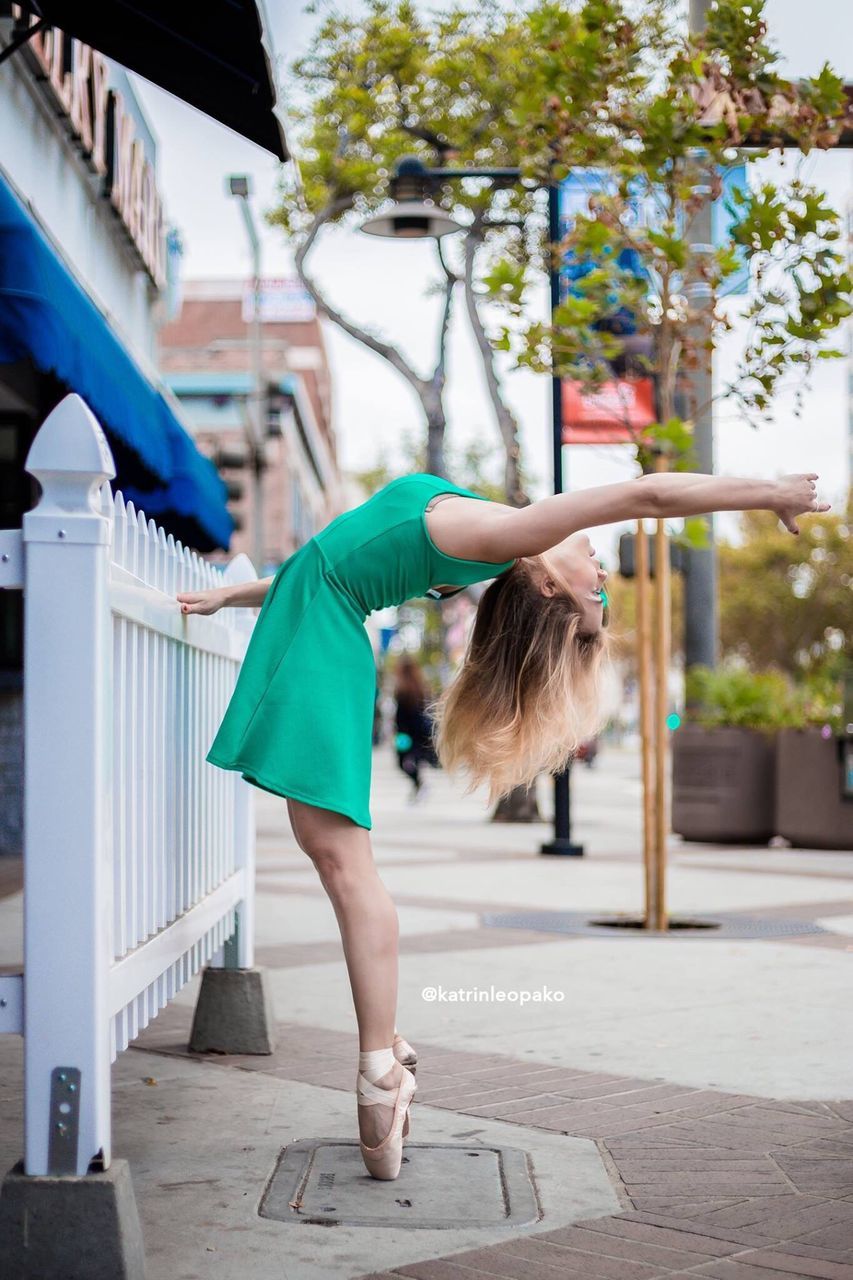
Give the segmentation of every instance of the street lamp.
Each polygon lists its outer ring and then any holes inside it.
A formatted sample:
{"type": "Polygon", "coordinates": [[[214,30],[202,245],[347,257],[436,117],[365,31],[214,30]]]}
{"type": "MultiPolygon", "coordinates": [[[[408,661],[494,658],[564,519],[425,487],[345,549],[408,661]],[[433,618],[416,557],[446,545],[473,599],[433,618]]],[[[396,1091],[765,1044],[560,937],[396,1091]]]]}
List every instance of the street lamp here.
{"type": "Polygon", "coordinates": [[[402,239],[406,238],[417,239],[428,237],[436,238],[464,229],[463,225],[457,222],[430,201],[412,201],[400,202],[389,211],[365,222],[360,229],[368,234],[402,239]]]}
{"type": "MultiPolygon", "coordinates": [[[[432,187],[452,178],[478,177],[491,179],[497,185],[516,185],[521,179],[520,169],[512,167],[490,168],[429,168],[418,157],[410,156],[398,160],[390,185],[393,206],[363,223],[360,229],[368,234],[407,239],[437,238],[466,229],[428,199],[432,187]]],[[[571,839],[570,786],[570,766],[554,777],[554,838],[539,847],[542,854],[582,856],[585,849],[571,839]]],[[[551,315],[560,303],[559,269],[554,261],[553,249],[559,240],[558,185],[553,182],[529,184],[531,191],[547,186],[549,203],[549,262],[551,315]]],[[[554,494],[563,492],[564,481],[562,459],[562,379],[554,375],[552,382],[553,482],[554,494]]]]}
{"type": "MultiPolygon", "coordinates": [[[[360,229],[367,234],[396,238],[420,239],[430,237],[436,238],[463,230],[463,226],[427,197],[437,172],[449,177],[451,170],[429,170],[418,157],[404,157],[398,161],[390,184],[395,203],[389,210],[363,222],[360,229]]],[[[467,171],[452,171],[458,175],[468,175],[467,171]]]]}
{"type": "Polygon", "coordinates": [[[250,246],[253,282],[253,305],[250,332],[250,359],[252,391],[248,399],[248,436],[250,444],[250,466],[252,477],[253,548],[252,556],[257,572],[262,573],[264,557],[263,485],[265,418],[265,399],[260,295],[261,285],[261,244],[249,200],[252,193],[251,178],[247,175],[231,175],[228,179],[228,193],[238,200],[250,246]]]}

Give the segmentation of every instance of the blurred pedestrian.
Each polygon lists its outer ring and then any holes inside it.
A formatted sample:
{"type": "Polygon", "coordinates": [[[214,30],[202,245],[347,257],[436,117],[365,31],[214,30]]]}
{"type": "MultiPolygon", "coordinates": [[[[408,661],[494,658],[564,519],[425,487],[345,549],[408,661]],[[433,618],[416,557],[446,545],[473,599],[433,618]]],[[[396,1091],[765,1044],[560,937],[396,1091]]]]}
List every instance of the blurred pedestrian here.
{"type": "Polygon", "coordinates": [[[395,748],[399,767],[411,779],[413,787],[409,800],[414,801],[425,793],[421,769],[424,764],[436,761],[432,738],[432,721],[426,709],[430,696],[430,690],[419,662],[412,655],[404,654],[398,658],[395,670],[394,696],[395,706],[395,748]]]}
{"type": "Polygon", "coordinates": [[[593,767],[598,751],[598,737],[594,736],[583,741],[578,748],[575,758],[577,761],[582,762],[589,768],[593,767]]]}

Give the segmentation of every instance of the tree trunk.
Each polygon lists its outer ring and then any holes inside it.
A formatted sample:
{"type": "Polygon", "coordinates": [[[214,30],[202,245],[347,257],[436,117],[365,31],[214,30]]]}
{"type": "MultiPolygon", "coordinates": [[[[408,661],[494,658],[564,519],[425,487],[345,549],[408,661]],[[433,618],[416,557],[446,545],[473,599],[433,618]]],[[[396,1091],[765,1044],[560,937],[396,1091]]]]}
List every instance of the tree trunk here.
{"type": "Polygon", "coordinates": [[[528,786],[517,786],[499,801],[491,817],[491,822],[501,822],[506,823],[515,822],[519,823],[524,822],[528,823],[544,821],[539,810],[535,783],[528,786]]]}
{"type": "Polygon", "coordinates": [[[441,394],[430,387],[421,398],[427,426],[426,470],[432,474],[447,478],[446,470],[445,451],[446,416],[441,394]]]}

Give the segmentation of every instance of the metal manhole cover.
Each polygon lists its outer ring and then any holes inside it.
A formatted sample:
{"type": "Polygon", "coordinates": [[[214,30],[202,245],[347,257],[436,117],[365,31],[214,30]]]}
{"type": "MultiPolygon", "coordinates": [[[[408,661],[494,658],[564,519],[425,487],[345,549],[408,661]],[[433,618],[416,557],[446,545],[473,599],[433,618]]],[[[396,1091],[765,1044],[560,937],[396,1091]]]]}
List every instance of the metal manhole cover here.
{"type": "Polygon", "coordinates": [[[814,921],[790,918],[750,916],[735,912],[714,912],[695,917],[695,925],[682,920],[679,927],[664,931],[645,930],[639,927],[626,927],[629,918],[615,915],[610,919],[593,916],[585,912],[537,911],[481,914],[480,920],[483,927],[527,929],[533,931],[615,938],[661,937],[686,938],[691,937],[741,939],[826,934],[827,930],[814,921]]]}
{"type": "Polygon", "coordinates": [[[445,1229],[531,1224],[542,1216],[524,1150],[510,1147],[406,1142],[399,1178],[387,1181],[372,1178],[364,1166],[357,1141],[314,1139],[295,1142],[283,1149],[258,1211],[261,1216],[284,1222],[355,1226],[445,1229]]]}

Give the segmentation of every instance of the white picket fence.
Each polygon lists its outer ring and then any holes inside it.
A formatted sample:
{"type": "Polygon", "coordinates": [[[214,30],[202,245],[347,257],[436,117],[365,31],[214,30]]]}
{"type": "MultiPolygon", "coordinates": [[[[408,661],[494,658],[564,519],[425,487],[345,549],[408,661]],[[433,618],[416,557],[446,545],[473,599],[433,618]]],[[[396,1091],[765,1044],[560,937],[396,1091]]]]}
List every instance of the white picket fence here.
{"type": "Polygon", "coordinates": [[[251,610],[228,608],[210,616],[182,614],[175,593],[257,578],[249,558],[239,554],[223,572],[202,559],[109,489],[115,470],[108,442],[81,398],[69,395],[44,422],[29,451],[25,467],[43,486],[38,504],[24,516],[23,530],[0,531],[0,586],[23,588],[25,615],[24,973],[0,975],[0,1030],[25,1035],[25,1174],[81,1174],[111,1165],[110,1064],[203,965],[247,969],[253,966],[254,818],[253,789],[238,773],[221,771],[203,759],[229,699],[256,618],[251,610]]]}

